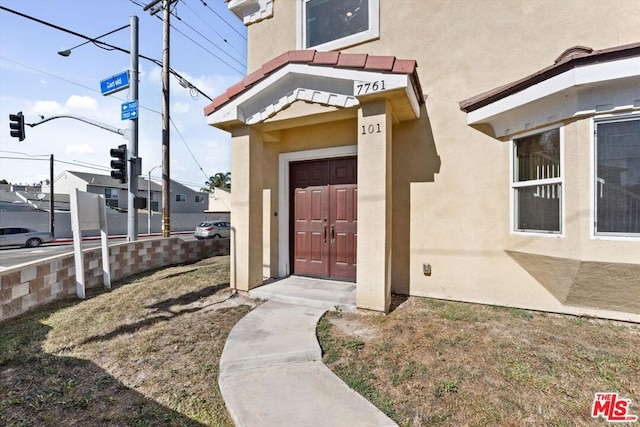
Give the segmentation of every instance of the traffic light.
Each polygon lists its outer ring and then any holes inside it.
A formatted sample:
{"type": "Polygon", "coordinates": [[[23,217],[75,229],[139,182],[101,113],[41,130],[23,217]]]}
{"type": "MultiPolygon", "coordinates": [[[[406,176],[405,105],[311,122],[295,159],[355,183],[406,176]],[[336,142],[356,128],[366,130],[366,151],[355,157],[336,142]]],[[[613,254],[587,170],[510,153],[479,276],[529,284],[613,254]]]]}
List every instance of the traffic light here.
{"type": "Polygon", "coordinates": [[[24,117],[21,111],[16,114],[9,114],[10,124],[10,129],[11,129],[10,133],[11,137],[17,137],[22,142],[25,138],[25,128],[24,117]]]}
{"type": "Polygon", "coordinates": [[[123,183],[127,183],[127,148],[126,143],[117,147],[119,148],[110,149],[110,156],[116,158],[116,160],[111,160],[110,164],[112,169],[111,173],[111,177],[115,179],[119,179],[123,183]]]}

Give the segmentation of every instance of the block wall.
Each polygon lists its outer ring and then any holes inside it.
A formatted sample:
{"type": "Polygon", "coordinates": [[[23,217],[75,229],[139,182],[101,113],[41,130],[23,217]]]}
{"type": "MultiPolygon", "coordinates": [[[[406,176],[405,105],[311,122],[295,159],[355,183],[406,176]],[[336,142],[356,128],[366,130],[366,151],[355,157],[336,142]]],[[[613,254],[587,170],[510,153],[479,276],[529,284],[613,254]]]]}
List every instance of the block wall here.
{"type": "MultiPolygon", "coordinates": [[[[68,296],[76,294],[75,262],[73,252],[14,267],[0,272],[0,321],[16,316],[34,308],[68,296]]],[[[112,282],[145,271],[177,264],[195,262],[208,257],[228,255],[230,250],[229,239],[214,239],[186,241],[178,238],[142,240],[109,246],[110,273],[112,282]]],[[[85,249],[85,288],[103,287],[101,248],[85,249]]]]}

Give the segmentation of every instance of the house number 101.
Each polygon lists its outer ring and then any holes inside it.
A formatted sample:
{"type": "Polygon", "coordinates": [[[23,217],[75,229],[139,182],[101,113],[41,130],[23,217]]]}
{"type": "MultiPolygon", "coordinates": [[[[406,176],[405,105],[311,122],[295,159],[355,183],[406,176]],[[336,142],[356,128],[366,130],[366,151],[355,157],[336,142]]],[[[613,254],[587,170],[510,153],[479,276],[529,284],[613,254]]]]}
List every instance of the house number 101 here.
{"type": "Polygon", "coordinates": [[[362,126],[362,135],[364,135],[376,133],[381,133],[381,126],[378,122],[377,124],[371,124],[367,126],[363,125],[362,126]]]}

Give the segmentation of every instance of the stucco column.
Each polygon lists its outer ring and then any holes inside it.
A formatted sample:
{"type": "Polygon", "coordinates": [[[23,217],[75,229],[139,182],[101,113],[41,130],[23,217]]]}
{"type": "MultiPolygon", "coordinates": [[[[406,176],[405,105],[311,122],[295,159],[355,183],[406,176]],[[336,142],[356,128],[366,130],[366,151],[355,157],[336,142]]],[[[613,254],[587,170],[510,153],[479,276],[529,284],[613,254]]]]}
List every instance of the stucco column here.
{"type": "Polygon", "coordinates": [[[392,201],[392,157],[391,143],[392,139],[391,106],[383,99],[363,104],[359,111],[358,120],[358,202],[357,236],[358,241],[357,268],[356,303],[359,308],[388,312],[391,301],[391,255],[392,241],[391,237],[392,221],[391,205],[392,201]]]}
{"type": "Polygon", "coordinates": [[[231,286],[242,291],[247,291],[262,284],[263,217],[262,213],[263,207],[263,139],[261,133],[248,127],[236,128],[232,133],[231,153],[232,190],[231,195],[231,270],[231,286]]]}

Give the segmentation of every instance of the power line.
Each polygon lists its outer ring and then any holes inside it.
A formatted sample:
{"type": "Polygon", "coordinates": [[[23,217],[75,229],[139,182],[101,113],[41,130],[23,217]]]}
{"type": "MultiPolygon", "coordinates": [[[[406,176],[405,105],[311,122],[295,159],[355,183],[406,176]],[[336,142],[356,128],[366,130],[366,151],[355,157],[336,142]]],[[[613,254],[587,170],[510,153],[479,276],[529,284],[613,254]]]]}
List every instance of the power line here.
{"type": "MultiPolygon", "coordinates": [[[[193,43],[230,68],[237,72],[241,75],[245,75],[245,71],[237,69],[237,68],[225,60],[209,50],[177,28],[172,24],[169,26],[179,33],[184,37],[193,43]]],[[[191,29],[199,34],[208,41],[214,45],[214,46],[222,51],[219,47],[195,30],[192,27],[185,23],[185,25],[189,26],[191,29]]],[[[245,65],[230,56],[230,58],[237,62],[242,66],[245,65]]],[[[162,22],[163,18],[157,15],[153,15],[162,22]]],[[[182,19],[178,17],[173,13],[171,14],[182,22],[182,19]]],[[[213,99],[203,94],[206,97],[210,100],[213,99]]],[[[174,73],[173,69],[171,73],[174,73]]]]}
{"type": "Polygon", "coordinates": [[[197,160],[193,154],[190,148],[186,142],[182,135],[179,131],[177,127],[171,118],[170,117],[170,121],[174,128],[174,129],[181,139],[191,156],[194,161],[198,166],[201,172],[208,178],[208,176],[204,171],[202,167],[197,160]]]}
{"type": "Polygon", "coordinates": [[[178,18],[181,22],[193,31],[209,42],[212,45],[226,55],[232,60],[239,64],[240,66],[244,66],[244,64],[226,52],[212,41],[200,32],[194,28],[184,20],[180,18],[178,18]]]}
{"type": "MultiPolygon", "coordinates": [[[[15,61],[2,56],[0,56],[0,59],[26,68],[49,76],[63,81],[74,85],[95,93],[101,94],[101,92],[96,89],[92,88],[70,80],[64,78],[40,69],[24,64],[15,61]]],[[[139,109],[143,109],[154,113],[161,114],[160,111],[155,110],[151,108],[139,105],[139,109]]],[[[119,97],[116,95],[112,95],[109,97],[125,102],[129,101],[127,99],[119,97]]]]}
{"type": "MultiPolygon", "coordinates": [[[[224,60],[194,40],[190,37],[183,33],[180,29],[176,28],[173,24],[169,25],[176,31],[186,38],[188,39],[201,48],[220,61],[240,74],[244,76],[245,72],[238,69],[224,60]]],[[[238,62],[237,59],[236,62],[238,62]]]]}
{"type": "MultiPolygon", "coordinates": [[[[69,34],[71,34],[91,42],[97,46],[104,48],[104,46],[130,55],[130,51],[87,36],[51,23],[22,13],[5,7],[0,4],[0,9],[10,12],[22,17],[39,23],[69,34]]],[[[140,54],[138,56],[154,63],[157,65],[162,67],[162,61],[140,54]]],[[[195,86],[189,83],[189,86],[208,99],[211,100],[213,99],[207,95],[195,86]]],[[[177,75],[174,69],[169,69],[170,73],[177,75]]],[[[186,81],[187,80],[179,76],[182,80],[186,81]]]]}
{"type": "Polygon", "coordinates": [[[228,45],[239,54],[240,54],[241,58],[246,59],[246,55],[244,54],[233,46],[233,44],[229,43],[227,39],[221,34],[212,26],[204,19],[191,8],[190,7],[186,1],[183,1],[184,6],[188,9],[206,25],[216,34],[228,45]]]}
{"type": "Polygon", "coordinates": [[[210,10],[217,16],[234,31],[239,35],[246,41],[246,37],[237,30],[230,24],[219,14],[213,9],[203,0],[201,0],[201,3],[210,10]]]}

